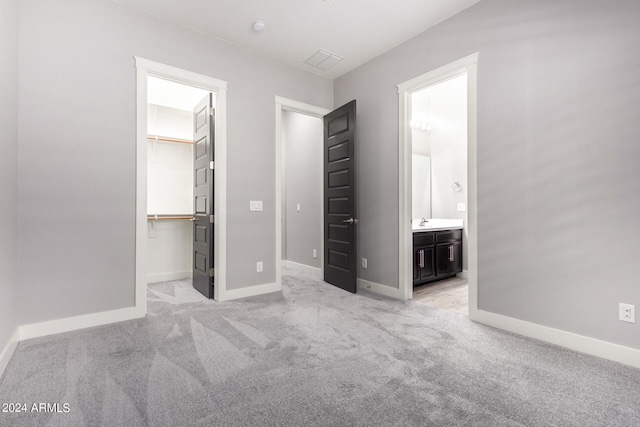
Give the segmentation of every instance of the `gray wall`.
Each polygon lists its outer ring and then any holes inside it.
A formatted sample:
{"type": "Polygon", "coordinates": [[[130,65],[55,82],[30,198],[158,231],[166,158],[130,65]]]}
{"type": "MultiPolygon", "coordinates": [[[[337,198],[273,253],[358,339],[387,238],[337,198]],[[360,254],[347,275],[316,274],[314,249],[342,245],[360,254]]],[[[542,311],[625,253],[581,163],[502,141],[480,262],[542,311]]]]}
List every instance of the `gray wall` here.
{"type": "Polygon", "coordinates": [[[17,86],[18,82],[17,69],[18,54],[17,43],[17,36],[18,0],[0,0],[0,92],[2,96],[0,107],[0,195],[1,201],[0,206],[0,353],[2,351],[17,328],[17,214],[17,152],[18,146],[17,105],[18,97],[17,86]]]}
{"type": "Polygon", "coordinates": [[[323,148],[323,127],[321,119],[290,111],[284,111],[282,117],[282,132],[285,149],[285,182],[285,211],[286,219],[284,227],[286,238],[284,247],[286,251],[284,259],[320,269],[321,249],[322,194],[323,148]],[[317,249],[317,257],[313,258],[313,249],[317,249]],[[299,213],[297,210],[297,203],[302,207],[299,213]]]}
{"type": "Polygon", "coordinates": [[[135,189],[135,72],[133,59],[135,55],[228,81],[228,290],[275,281],[275,196],[274,95],[278,95],[325,107],[333,106],[332,82],[149,15],[142,14],[109,0],[22,0],[19,13],[20,89],[19,258],[20,322],[25,324],[132,306],[134,293],[135,189]],[[264,200],[264,213],[249,213],[249,200],[264,200]],[[255,273],[255,261],[264,261],[264,273],[255,273]]]}
{"type": "Polygon", "coordinates": [[[640,323],[630,324],[618,321],[618,301],[640,306],[640,292],[636,268],[640,247],[640,182],[639,105],[640,33],[636,24],[640,21],[640,3],[636,0],[574,0],[522,2],[507,0],[485,0],[335,81],[336,106],[357,97],[359,136],[359,254],[369,259],[369,269],[358,272],[361,278],[397,287],[397,205],[398,185],[397,172],[398,111],[395,85],[474,52],[479,52],[478,79],[478,200],[479,306],[484,310],[635,348],[640,348],[640,323]]]}

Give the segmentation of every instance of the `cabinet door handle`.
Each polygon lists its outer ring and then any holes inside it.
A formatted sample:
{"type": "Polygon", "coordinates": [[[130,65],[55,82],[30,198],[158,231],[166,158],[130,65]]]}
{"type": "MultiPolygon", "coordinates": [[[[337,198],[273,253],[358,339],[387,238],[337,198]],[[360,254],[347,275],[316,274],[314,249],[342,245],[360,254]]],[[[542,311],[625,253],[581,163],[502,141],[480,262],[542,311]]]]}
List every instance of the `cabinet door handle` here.
{"type": "Polygon", "coordinates": [[[420,256],[419,267],[424,268],[425,264],[424,263],[424,250],[420,250],[419,252],[420,256]]]}
{"type": "Polygon", "coordinates": [[[449,261],[453,262],[454,260],[454,258],[453,245],[450,245],[449,250],[449,261]]]}

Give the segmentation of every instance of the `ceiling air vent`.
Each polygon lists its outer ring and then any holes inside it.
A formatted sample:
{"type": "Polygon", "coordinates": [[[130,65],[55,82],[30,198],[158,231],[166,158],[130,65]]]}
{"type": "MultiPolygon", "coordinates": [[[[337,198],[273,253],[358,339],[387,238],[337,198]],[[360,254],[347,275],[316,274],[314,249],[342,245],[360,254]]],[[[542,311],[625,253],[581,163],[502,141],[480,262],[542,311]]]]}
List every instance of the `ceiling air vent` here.
{"type": "Polygon", "coordinates": [[[319,51],[307,59],[305,62],[306,63],[314,67],[325,71],[331,68],[344,59],[340,56],[325,50],[321,49],[319,51]]]}

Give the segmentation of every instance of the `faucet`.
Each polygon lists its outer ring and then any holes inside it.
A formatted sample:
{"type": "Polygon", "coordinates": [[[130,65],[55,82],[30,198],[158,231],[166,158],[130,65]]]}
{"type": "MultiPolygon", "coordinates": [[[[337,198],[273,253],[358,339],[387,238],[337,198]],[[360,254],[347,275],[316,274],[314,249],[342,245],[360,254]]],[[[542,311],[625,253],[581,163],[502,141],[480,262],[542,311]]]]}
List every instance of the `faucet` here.
{"type": "Polygon", "coordinates": [[[420,226],[424,226],[428,221],[429,220],[425,219],[425,217],[422,217],[419,224],[420,226]]]}

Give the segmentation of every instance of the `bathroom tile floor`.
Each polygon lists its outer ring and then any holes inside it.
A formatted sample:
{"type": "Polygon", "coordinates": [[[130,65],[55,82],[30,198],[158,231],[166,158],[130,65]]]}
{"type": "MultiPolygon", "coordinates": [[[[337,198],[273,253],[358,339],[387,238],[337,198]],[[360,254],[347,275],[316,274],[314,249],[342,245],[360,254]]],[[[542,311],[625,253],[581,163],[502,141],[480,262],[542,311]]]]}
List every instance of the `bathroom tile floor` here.
{"type": "Polygon", "coordinates": [[[468,315],[468,280],[464,278],[456,277],[429,284],[414,287],[413,298],[414,301],[431,305],[443,309],[456,312],[461,314],[468,315]]]}

